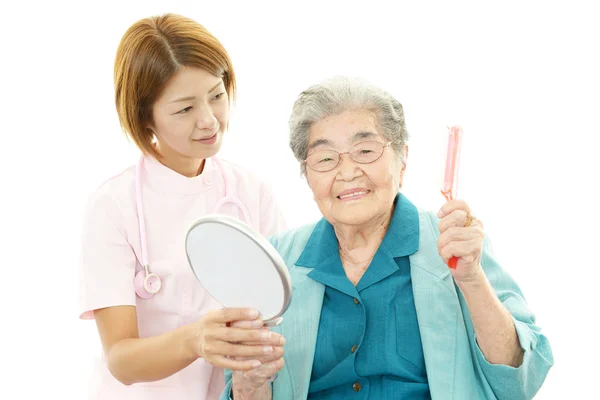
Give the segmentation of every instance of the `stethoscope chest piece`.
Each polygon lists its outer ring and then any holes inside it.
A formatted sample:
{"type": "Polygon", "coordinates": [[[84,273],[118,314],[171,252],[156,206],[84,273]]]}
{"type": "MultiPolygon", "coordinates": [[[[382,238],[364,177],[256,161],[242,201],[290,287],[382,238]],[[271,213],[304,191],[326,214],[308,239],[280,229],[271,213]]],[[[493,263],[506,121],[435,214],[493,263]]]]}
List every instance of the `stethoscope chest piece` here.
{"type": "MultiPolygon", "coordinates": [[[[148,260],[147,243],[141,182],[141,171],[144,158],[140,156],[136,169],[135,185],[136,197],[136,203],[139,226],[139,230],[141,246],[141,258],[140,262],[144,268],[136,274],[134,280],[135,292],[140,298],[147,299],[160,291],[162,284],[160,277],[156,273],[151,273],[148,264],[148,260]]],[[[225,196],[215,205],[213,213],[217,213],[222,206],[226,203],[231,203],[236,206],[242,211],[243,217],[247,222],[251,223],[251,215],[244,204],[230,193],[227,185],[228,179],[225,171],[217,159],[213,158],[215,164],[223,176],[225,191],[225,196]]]]}
{"type": "Polygon", "coordinates": [[[141,298],[146,299],[151,298],[154,294],[158,293],[161,288],[162,284],[160,277],[154,273],[149,273],[148,266],[145,266],[145,269],[138,272],[135,277],[134,281],[135,291],[141,298]]]}

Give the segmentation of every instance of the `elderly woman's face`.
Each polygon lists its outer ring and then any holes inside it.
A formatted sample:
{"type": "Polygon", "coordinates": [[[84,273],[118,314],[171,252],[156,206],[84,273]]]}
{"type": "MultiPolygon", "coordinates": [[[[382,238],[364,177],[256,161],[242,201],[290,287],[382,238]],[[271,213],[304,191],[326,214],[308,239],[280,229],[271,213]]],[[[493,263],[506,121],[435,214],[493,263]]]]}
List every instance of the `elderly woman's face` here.
{"type": "MultiPolygon", "coordinates": [[[[362,164],[355,161],[347,154],[342,154],[339,164],[330,171],[318,172],[307,166],[306,175],[318,206],[324,217],[332,224],[339,223],[353,225],[363,224],[389,212],[402,182],[405,166],[390,146],[384,148],[380,158],[370,164],[362,164]]],[[[326,118],[312,125],[310,130],[308,155],[309,159],[319,151],[324,150],[334,150],[340,153],[348,152],[358,148],[372,148],[360,144],[374,141],[383,144],[387,143],[378,126],[376,116],[373,112],[364,110],[348,112],[326,118]]],[[[329,162],[330,158],[319,157],[322,162],[329,162]]]]}

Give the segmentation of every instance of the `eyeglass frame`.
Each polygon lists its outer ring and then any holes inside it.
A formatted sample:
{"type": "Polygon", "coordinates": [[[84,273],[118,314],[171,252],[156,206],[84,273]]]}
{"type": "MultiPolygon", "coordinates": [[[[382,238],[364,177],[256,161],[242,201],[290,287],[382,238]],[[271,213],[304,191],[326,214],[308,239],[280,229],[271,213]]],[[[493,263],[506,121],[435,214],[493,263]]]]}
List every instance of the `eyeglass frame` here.
{"type": "Polygon", "coordinates": [[[308,166],[307,160],[309,156],[319,151],[324,151],[322,150],[318,150],[314,151],[306,156],[306,158],[302,161],[305,166],[316,172],[323,173],[332,171],[340,165],[342,159],[341,155],[348,154],[351,160],[359,164],[363,165],[367,165],[375,162],[379,160],[382,156],[386,148],[390,146],[395,140],[388,141],[387,143],[382,143],[375,140],[368,140],[366,141],[360,142],[352,146],[352,148],[361,144],[362,143],[371,142],[375,142],[383,145],[381,153],[375,160],[368,162],[361,162],[354,160],[351,155],[352,151],[343,152],[339,152],[333,149],[327,150],[334,152],[338,154],[338,161],[336,165],[329,170],[321,171],[316,170],[309,165],[308,166]]]}

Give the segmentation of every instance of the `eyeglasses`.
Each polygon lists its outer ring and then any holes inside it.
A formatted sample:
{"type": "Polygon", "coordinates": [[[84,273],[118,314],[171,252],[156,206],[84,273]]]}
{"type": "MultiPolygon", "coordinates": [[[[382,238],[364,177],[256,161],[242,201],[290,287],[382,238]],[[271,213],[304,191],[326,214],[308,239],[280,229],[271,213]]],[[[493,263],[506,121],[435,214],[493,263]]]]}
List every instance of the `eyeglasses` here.
{"type": "Polygon", "coordinates": [[[390,141],[384,144],[376,141],[368,141],[355,144],[348,152],[340,153],[334,150],[318,150],[308,155],[304,162],[309,167],[313,170],[319,172],[327,172],[332,170],[338,166],[341,160],[341,154],[349,154],[350,158],[354,161],[361,164],[368,164],[377,161],[382,155],[385,148],[390,146],[393,141],[390,141]]]}

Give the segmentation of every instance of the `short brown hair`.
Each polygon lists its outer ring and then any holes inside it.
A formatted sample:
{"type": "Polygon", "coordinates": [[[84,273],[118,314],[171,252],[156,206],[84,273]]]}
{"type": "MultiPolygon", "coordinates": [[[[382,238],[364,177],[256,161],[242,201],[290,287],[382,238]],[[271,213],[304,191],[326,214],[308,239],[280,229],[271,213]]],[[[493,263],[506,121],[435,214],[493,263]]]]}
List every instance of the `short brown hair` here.
{"type": "Polygon", "coordinates": [[[152,144],[153,134],[147,126],[152,123],[152,106],[160,95],[169,79],[183,67],[194,67],[203,69],[216,76],[222,77],[230,102],[235,99],[236,84],[233,67],[227,52],[218,40],[204,27],[193,20],[176,14],[167,14],[142,19],[133,24],[125,33],[118,47],[114,67],[115,103],[121,127],[143,153],[160,158],[152,144]]]}

